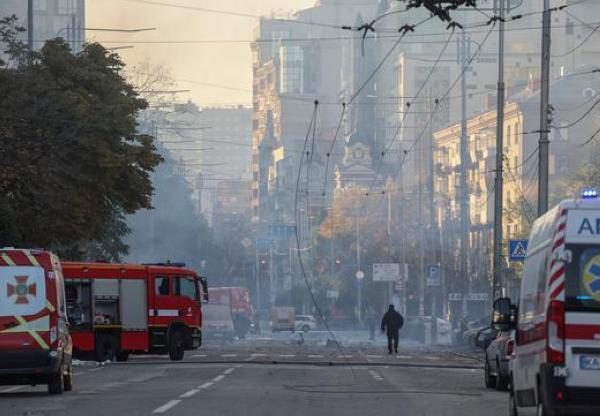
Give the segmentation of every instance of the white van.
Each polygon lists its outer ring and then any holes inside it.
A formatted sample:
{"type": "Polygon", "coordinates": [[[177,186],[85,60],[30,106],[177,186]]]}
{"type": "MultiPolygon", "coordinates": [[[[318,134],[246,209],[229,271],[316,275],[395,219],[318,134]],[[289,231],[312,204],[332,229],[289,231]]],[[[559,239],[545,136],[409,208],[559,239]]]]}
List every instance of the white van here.
{"type": "Polygon", "coordinates": [[[516,344],[511,364],[510,412],[516,416],[522,408],[530,407],[537,408],[537,415],[600,415],[600,200],[593,191],[586,191],[581,199],[564,201],[536,221],[531,232],[518,305],[513,305],[505,298],[497,300],[494,305],[493,323],[498,329],[516,327],[516,344]]]}

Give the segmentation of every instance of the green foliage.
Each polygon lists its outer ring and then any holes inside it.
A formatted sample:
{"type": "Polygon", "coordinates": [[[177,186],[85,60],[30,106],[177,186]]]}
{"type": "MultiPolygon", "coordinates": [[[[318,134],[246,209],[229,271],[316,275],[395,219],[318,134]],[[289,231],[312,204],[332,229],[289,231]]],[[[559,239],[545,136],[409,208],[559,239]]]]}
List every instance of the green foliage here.
{"type": "Polygon", "coordinates": [[[124,64],[116,54],[112,54],[98,44],[88,44],[76,56],[61,39],[48,41],[40,52],[30,52],[16,39],[17,31],[14,18],[0,20],[0,41],[7,46],[8,63],[0,68],[0,201],[0,217],[1,244],[44,247],[75,257],[82,257],[84,248],[95,247],[103,256],[115,259],[126,250],[121,238],[128,232],[123,216],[150,207],[153,190],[150,173],[162,160],[155,147],[151,136],[137,134],[137,114],[148,105],[121,75],[124,64]]]}

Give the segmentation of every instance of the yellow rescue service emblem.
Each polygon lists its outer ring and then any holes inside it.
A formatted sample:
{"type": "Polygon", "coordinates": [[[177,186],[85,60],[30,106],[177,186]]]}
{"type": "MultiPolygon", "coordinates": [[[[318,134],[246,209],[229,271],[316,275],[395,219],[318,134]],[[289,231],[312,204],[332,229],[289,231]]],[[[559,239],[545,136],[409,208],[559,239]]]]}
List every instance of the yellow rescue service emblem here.
{"type": "Polygon", "coordinates": [[[600,301],[600,255],[596,255],[589,260],[585,266],[583,272],[583,284],[586,290],[596,301],[600,301]]]}

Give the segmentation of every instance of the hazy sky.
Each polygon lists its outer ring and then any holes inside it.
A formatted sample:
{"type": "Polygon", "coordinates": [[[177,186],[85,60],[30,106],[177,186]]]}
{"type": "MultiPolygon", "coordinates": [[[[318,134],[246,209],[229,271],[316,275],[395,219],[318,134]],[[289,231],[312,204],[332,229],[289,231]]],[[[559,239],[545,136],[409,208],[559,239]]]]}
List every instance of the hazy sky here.
{"type": "MultiPolygon", "coordinates": [[[[250,104],[252,75],[249,43],[189,43],[185,44],[135,43],[140,42],[232,40],[251,40],[258,18],[227,15],[149,4],[139,0],[87,0],[87,27],[134,29],[142,27],[156,27],[157,31],[132,34],[95,32],[88,31],[88,39],[100,41],[113,41],[121,43],[106,43],[106,46],[135,45],[133,49],[118,51],[129,66],[147,58],[153,63],[167,65],[178,82],[180,88],[193,90],[188,94],[178,95],[181,100],[189,98],[201,104],[250,104]],[[243,90],[225,89],[187,82],[182,80],[223,85],[243,90]]],[[[290,11],[312,6],[316,0],[153,0],[159,3],[207,8],[256,15],[270,15],[273,10],[290,11]]]]}

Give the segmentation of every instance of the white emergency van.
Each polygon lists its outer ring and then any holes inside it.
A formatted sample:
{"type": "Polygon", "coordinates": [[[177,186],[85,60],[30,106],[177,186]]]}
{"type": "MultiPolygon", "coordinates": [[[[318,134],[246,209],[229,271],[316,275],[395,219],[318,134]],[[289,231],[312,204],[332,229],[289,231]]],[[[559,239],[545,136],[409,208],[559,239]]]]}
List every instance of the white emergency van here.
{"type": "Polygon", "coordinates": [[[516,344],[511,364],[510,413],[516,415],[527,407],[536,409],[538,415],[600,415],[600,201],[594,191],[585,191],[581,199],[564,201],[536,221],[533,226],[526,256],[519,300],[514,306],[508,298],[498,299],[494,304],[493,323],[499,329],[516,328],[516,344]]]}

